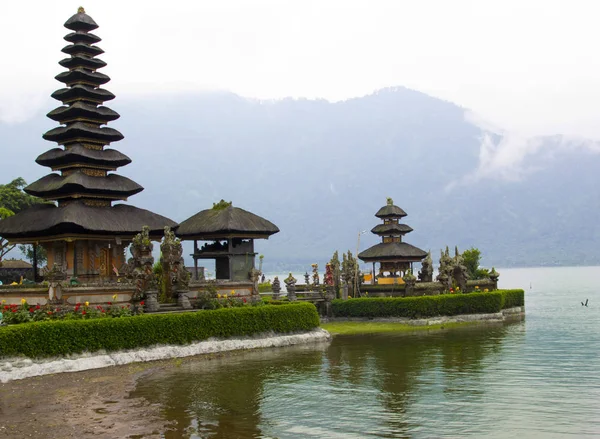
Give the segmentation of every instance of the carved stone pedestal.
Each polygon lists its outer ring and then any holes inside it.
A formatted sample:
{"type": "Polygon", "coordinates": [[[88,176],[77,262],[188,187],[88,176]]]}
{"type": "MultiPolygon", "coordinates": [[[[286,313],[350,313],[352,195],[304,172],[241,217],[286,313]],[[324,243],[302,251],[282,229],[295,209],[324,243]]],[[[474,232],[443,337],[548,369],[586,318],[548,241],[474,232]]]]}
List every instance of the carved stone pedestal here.
{"type": "Polygon", "coordinates": [[[191,309],[192,309],[189,299],[187,295],[188,291],[178,291],[176,292],[177,296],[177,302],[178,306],[186,310],[191,309]]]}
{"type": "Polygon", "coordinates": [[[156,312],[160,309],[160,305],[158,301],[158,291],[156,290],[149,290],[144,294],[146,294],[145,307],[147,312],[156,312]]]}

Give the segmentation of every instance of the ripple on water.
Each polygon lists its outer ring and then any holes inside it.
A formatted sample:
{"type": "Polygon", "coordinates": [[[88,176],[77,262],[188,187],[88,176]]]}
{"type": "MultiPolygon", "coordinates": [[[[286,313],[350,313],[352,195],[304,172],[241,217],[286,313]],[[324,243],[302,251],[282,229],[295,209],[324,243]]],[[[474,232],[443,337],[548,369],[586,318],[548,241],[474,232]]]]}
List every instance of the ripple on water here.
{"type": "Polygon", "coordinates": [[[600,276],[600,268],[503,270],[501,280],[506,288],[532,284],[534,288],[526,292],[527,316],[525,321],[501,326],[466,328],[426,335],[374,335],[337,338],[329,346],[309,346],[250,352],[207,362],[199,361],[147,378],[135,392],[163,405],[169,417],[178,422],[179,433],[170,433],[172,437],[187,437],[183,432],[191,433],[193,437],[362,438],[366,437],[401,438],[457,437],[526,438],[598,437],[600,433],[600,355],[600,290],[595,287],[600,276]],[[580,301],[589,298],[589,308],[581,307],[580,301]]]}

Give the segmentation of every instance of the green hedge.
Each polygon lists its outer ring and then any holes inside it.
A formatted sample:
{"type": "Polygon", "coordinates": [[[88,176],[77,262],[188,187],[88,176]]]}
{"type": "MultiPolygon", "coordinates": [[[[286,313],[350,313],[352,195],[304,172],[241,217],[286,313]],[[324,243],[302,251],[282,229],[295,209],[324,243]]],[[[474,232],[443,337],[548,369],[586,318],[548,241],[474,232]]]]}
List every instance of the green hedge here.
{"type": "Polygon", "coordinates": [[[384,317],[397,317],[416,318],[436,316],[447,316],[463,314],[488,313],[495,313],[509,307],[524,305],[524,290],[497,290],[492,292],[484,293],[452,294],[433,296],[381,298],[361,298],[345,300],[334,300],[332,304],[334,317],[361,317],[365,318],[384,317]]]}
{"type": "Polygon", "coordinates": [[[0,357],[24,355],[31,358],[46,357],[102,350],[111,351],[144,347],[160,344],[181,345],[214,337],[222,338],[249,335],[267,332],[285,333],[313,329],[319,325],[319,317],[315,306],[309,303],[298,303],[275,306],[228,308],[206,311],[172,314],[146,315],[112,319],[48,321],[0,327],[0,357]]]}
{"type": "Polygon", "coordinates": [[[524,294],[524,290],[520,289],[515,289],[511,290],[497,290],[502,293],[504,298],[504,301],[502,309],[510,308],[520,306],[525,306],[524,294]]]}

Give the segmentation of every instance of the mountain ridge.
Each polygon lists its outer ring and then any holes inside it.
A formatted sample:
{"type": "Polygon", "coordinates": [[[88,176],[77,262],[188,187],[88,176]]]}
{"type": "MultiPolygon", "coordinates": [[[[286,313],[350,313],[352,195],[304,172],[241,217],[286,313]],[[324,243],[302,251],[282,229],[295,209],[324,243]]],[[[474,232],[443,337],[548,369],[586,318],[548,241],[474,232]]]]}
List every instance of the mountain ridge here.
{"type": "MultiPolygon", "coordinates": [[[[112,107],[123,116],[112,125],[126,136],[116,147],[132,158],[133,163],[116,172],[136,180],[146,189],[129,200],[129,204],[149,209],[179,222],[222,199],[273,221],[282,231],[265,242],[257,242],[258,251],[265,254],[265,265],[277,269],[315,262],[325,263],[335,250],[356,252],[357,233],[379,223],[373,215],[389,196],[409,214],[404,220],[415,230],[406,236],[407,242],[429,251],[437,260],[439,247],[459,245],[460,250],[472,246],[482,249],[485,265],[510,266],[598,264],[600,259],[592,244],[600,230],[593,220],[600,212],[600,193],[596,171],[600,162],[594,141],[553,136],[532,139],[540,144],[510,148],[508,133],[494,133],[477,126],[467,117],[468,109],[403,87],[391,87],[363,97],[339,101],[292,99],[264,102],[225,92],[117,98],[112,107]],[[518,158],[503,168],[499,147],[518,158]],[[482,164],[482,150],[488,137],[490,161],[482,164]]],[[[4,146],[3,155],[12,173],[32,182],[46,173],[33,160],[50,146],[40,135],[55,124],[41,116],[18,125],[0,124],[0,137],[4,146]]],[[[361,250],[378,242],[369,232],[361,237],[361,250]]]]}

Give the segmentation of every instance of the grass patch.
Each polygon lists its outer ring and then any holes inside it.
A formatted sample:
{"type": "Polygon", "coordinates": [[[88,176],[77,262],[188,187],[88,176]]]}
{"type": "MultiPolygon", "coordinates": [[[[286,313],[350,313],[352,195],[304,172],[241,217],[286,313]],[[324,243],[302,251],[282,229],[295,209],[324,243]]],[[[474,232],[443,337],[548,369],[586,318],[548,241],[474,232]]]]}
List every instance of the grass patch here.
{"type": "Polygon", "coordinates": [[[446,323],[442,324],[417,326],[398,322],[333,322],[321,324],[321,327],[329,332],[333,335],[348,335],[371,334],[380,333],[403,332],[414,332],[426,330],[435,330],[450,329],[458,327],[470,326],[479,323],[477,322],[446,323]]]}

